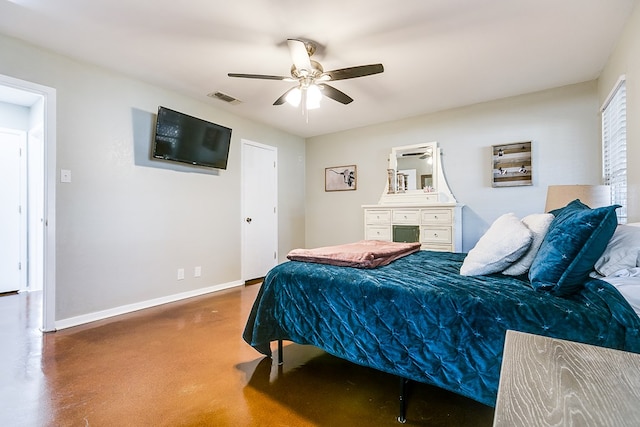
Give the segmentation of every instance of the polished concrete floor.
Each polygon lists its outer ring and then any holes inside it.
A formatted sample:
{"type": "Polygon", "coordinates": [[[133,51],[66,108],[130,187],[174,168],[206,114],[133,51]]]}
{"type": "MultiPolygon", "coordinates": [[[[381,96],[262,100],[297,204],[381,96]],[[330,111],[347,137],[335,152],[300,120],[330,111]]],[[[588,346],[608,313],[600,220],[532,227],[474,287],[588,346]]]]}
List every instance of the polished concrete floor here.
{"type": "MultiPolygon", "coordinates": [[[[0,296],[0,426],[369,426],[398,426],[398,381],[395,377],[343,361],[312,347],[288,344],[284,347],[285,365],[279,367],[244,343],[240,335],[260,284],[220,292],[43,335],[39,332],[41,296],[37,292],[0,296]]],[[[493,418],[493,409],[473,401],[424,384],[416,384],[412,387],[407,410],[407,426],[491,426],[493,418]]]]}

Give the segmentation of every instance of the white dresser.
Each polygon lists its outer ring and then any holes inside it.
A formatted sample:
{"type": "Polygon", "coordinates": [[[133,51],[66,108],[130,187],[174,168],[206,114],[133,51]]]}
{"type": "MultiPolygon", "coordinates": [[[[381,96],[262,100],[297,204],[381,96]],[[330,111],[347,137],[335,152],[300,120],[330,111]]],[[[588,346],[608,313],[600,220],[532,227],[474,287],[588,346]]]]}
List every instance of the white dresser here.
{"type": "Polygon", "coordinates": [[[413,204],[401,205],[364,205],[364,235],[366,240],[401,241],[420,241],[424,250],[460,252],[462,247],[462,232],[461,221],[462,205],[450,204],[440,204],[418,205],[413,204]],[[415,233],[415,239],[411,238],[404,239],[403,236],[408,236],[415,233]]]}
{"type": "Polygon", "coordinates": [[[446,181],[441,160],[442,154],[437,142],[431,142],[391,148],[388,161],[387,180],[384,190],[377,204],[363,205],[364,213],[364,239],[371,240],[406,242],[420,242],[423,250],[462,252],[462,204],[457,203],[446,181]]]}

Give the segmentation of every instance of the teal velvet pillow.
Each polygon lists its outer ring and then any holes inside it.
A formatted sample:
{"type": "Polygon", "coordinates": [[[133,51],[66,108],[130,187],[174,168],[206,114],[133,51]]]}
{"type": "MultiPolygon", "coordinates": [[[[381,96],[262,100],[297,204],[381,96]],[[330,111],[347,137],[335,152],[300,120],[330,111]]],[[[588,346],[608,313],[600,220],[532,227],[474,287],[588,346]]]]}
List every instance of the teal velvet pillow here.
{"type": "Polygon", "coordinates": [[[574,200],[565,207],[555,212],[557,216],[550,225],[549,230],[533,262],[529,272],[529,278],[534,289],[548,291],[558,296],[564,296],[572,294],[580,290],[596,262],[603,253],[617,226],[617,219],[615,211],[620,205],[591,209],[578,200],[574,200]]]}
{"type": "Polygon", "coordinates": [[[583,203],[578,199],[575,199],[564,207],[555,209],[548,212],[550,213],[557,217],[566,209],[570,212],[575,211],[581,209],[590,209],[590,207],[583,203]]]}

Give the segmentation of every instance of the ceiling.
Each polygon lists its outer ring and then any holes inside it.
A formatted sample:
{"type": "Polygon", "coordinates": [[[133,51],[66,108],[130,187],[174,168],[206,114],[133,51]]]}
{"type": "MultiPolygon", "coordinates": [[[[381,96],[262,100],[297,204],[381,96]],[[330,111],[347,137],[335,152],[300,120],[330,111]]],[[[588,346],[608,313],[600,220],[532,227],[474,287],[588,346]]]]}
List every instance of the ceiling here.
{"type": "Polygon", "coordinates": [[[599,76],[637,0],[404,0],[400,3],[387,0],[325,0],[317,3],[286,0],[188,0],[179,2],[172,0],[0,0],[0,32],[75,58],[103,66],[185,94],[242,117],[267,124],[305,138],[595,79],[599,76]],[[285,39],[296,38],[315,41],[319,46],[313,57],[327,70],[381,62],[386,70],[381,74],[331,83],[355,100],[346,106],[325,97],[319,110],[309,111],[308,123],[300,111],[288,105],[272,106],[273,102],[294,84],[282,81],[229,78],[227,72],[289,76],[291,60],[285,39]],[[243,101],[236,106],[206,96],[216,90],[243,101]]]}

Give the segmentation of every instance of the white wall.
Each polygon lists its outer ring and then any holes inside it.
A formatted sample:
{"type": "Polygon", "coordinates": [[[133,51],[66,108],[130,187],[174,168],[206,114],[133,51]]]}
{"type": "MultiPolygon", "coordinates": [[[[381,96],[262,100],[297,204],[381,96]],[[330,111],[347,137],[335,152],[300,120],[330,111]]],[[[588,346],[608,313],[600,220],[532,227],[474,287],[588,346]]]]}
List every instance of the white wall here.
{"type": "Polygon", "coordinates": [[[621,75],[626,75],[627,108],[627,124],[628,200],[628,222],[640,222],[640,170],[637,166],[638,159],[640,159],[640,4],[636,6],[625,27],[622,35],[599,80],[598,92],[601,105],[606,98],[621,75]]]}
{"type": "Polygon", "coordinates": [[[202,100],[192,99],[98,67],[79,62],[0,35],[0,73],[57,89],[57,168],[72,170],[72,182],[67,184],[56,183],[57,244],[56,253],[56,321],[204,288],[240,281],[240,142],[242,138],[278,147],[280,168],[279,187],[279,249],[281,256],[304,243],[304,139],[243,119],[215,108],[215,101],[203,96],[202,100]],[[233,133],[228,169],[217,174],[192,173],[152,167],[140,159],[140,153],[151,134],[149,123],[159,104],[230,127],[233,133]],[[176,280],[177,268],[185,268],[187,278],[181,282],[176,280]],[[194,278],[192,273],[195,266],[202,266],[202,277],[194,278]]]}
{"type": "Polygon", "coordinates": [[[596,81],[466,107],[313,138],[307,139],[306,246],[311,247],[348,242],[363,239],[363,218],[361,204],[376,204],[385,186],[388,153],[391,147],[438,140],[442,149],[444,170],[451,189],[458,202],[466,205],[463,211],[463,250],[468,251],[494,220],[503,213],[514,212],[520,216],[543,211],[547,186],[551,184],[599,184],[601,175],[601,156],[596,81]],[[534,186],[501,188],[491,188],[491,145],[519,141],[533,141],[534,186]],[[354,164],[358,167],[357,191],[324,193],[324,167],[354,164]]]}

